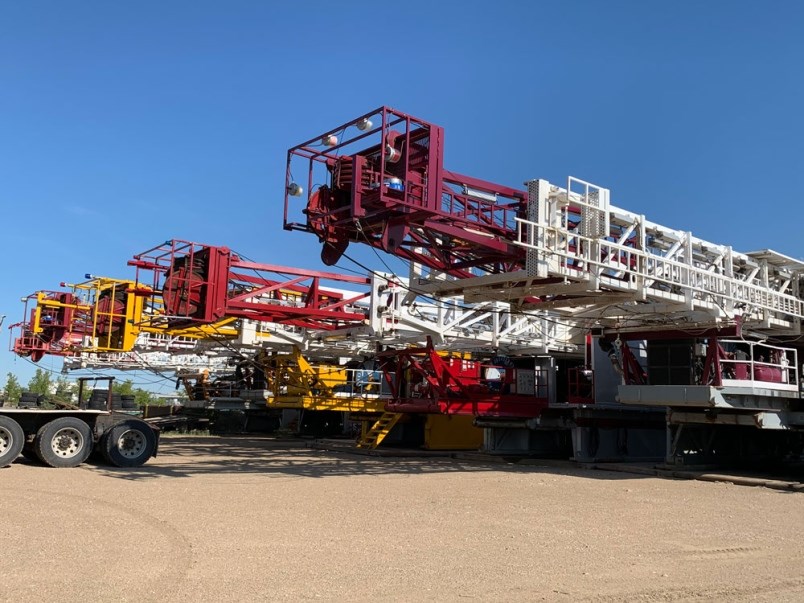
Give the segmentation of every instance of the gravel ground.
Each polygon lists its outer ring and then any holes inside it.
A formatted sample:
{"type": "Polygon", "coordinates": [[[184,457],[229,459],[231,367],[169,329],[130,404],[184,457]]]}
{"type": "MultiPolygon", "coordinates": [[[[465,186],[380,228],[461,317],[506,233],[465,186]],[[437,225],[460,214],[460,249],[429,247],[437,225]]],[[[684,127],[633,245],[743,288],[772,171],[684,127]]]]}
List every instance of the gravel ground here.
{"type": "Polygon", "coordinates": [[[371,457],[304,449],[291,443],[257,438],[164,437],[158,457],[136,471],[89,465],[69,470],[48,469],[22,460],[0,471],[3,554],[0,558],[0,601],[255,601],[259,600],[508,601],[675,601],[698,600],[803,601],[804,591],[804,494],[760,488],[537,465],[520,466],[444,459],[371,457]]]}

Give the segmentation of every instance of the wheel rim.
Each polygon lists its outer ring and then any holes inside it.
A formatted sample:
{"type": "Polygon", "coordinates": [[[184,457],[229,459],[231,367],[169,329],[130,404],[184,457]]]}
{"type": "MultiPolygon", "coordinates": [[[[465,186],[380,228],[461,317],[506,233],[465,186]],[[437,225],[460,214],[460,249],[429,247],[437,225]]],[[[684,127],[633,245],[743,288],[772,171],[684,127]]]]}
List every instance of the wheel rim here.
{"type": "Polygon", "coordinates": [[[12,433],[8,430],[4,428],[0,427],[0,455],[3,454],[13,446],[14,442],[14,437],[12,433]]]}
{"type": "Polygon", "coordinates": [[[61,429],[55,433],[51,440],[51,449],[56,455],[62,458],[72,458],[80,454],[84,447],[84,437],[77,429],[69,427],[61,429]]]}
{"type": "Polygon", "coordinates": [[[122,456],[128,458],[137,458],[143,453],[147,445],[147,441],[144,434],[140,430],[130,429],[121,434],[118,438],[116,444],[117,449],[122,456]]]}

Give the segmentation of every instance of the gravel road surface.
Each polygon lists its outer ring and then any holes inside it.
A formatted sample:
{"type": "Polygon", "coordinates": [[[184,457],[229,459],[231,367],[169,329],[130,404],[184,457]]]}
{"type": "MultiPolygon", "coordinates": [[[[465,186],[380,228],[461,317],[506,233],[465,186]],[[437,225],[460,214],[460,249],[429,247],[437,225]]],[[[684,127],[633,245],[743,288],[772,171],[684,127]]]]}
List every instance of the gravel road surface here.
{"type": "Polygon", "coordinates": [[[701,601],[804,601],[804,493],[554,466],[524,466],[433,458],[382,458],[306,449],[295,443],[256,438],[186,437],[163,437],[159,457],[134,471],[91,465],[66,470],[48,469],[21,459],[0,473],[0,543],[0,601],[257,601],[261,600],[386,601],[701,601]]]}

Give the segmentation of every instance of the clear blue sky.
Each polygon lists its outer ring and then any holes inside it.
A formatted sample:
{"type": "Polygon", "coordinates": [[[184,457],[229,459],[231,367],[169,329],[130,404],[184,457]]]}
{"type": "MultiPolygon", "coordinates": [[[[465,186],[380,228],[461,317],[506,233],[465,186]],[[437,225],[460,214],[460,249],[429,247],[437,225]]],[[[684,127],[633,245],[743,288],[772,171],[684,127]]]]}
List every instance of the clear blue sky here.
{"type": "MultiPolygon", "coordinates": [[[[312,235],[281,230],[285,153],[287,148],[384,103],[445,127],[447,168],[511,186],[535,177],[561,182],[570,174],[610,188],[614,205],[647,215],[649,219],[746,252],[767,247],[801,259],[804,146],[804,2],[480,1],[373,2],[141,1],[137,2],[17,0],[0,3],[0,205],[2,212],[0,314],[8,314],[4,327],[23,318],[20,296],[92,274],[133,277],[125,262],[134,254],[172,237],[228,246],[258,261],[318,267],[318,245],[312,235]]],[[[33,372],[31,364],[0,351],[0,383],[11,370],[25,382],[33,372]]],[[[43,367],[58,369],[61,362],[46,358],[43,367]]]]}

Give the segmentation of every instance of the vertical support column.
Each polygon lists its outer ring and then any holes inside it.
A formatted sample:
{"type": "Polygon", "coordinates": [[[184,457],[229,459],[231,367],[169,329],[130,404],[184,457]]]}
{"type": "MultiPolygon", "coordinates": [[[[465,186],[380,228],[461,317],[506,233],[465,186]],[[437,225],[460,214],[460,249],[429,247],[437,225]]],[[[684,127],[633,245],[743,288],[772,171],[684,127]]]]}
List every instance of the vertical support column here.
{"type": "Polygon", "coordinates": [[[142,322],[142,318],[144,302],[144,298],[132,292],[125,292],[125,310],[124,323],[121,327],[123,334],[121,343],[122,351],[126,351],[131,350],[134,346],[139,333],[139,326],[142,322]]]}
{"type": "Polygon", "coordinates": [[[635,286],[640,300],[647,300],[646,281],[646,276],[648,272],[648,260],[649,256],[647,246],[647,237],[645,229],[645,215],[641,214],[637,218],[638,247],[641,253],[637,256],[636,273],[636,281],[635,286]]]}
{"type": "Polygon", "coordinates": [[[369,308],[369,325],[373,334],[382,334],[382,322],[380,307],[382,306],[381,299],[381,293],[380,289],[383,285],[384,279],[381,279],[377,273],[372,273],[371,276],[369,308]]]}
{"type": "Polygon", "coordinates": [[[493,302],[492,307],[492,340],[491,345],[496,349],[499,345],[499,336],[501,328],[501,324],[500,315],[504,308],[503,304],[499,302],[493,302]]]}
{"type": "Polygon", "coordinates": [[[547,202],[550,186],[549,181],[538,179],[526,182],[528,189],[527,220],[536,226],[529,225],[525,243],[529,245],[526,254],[526,272],[529,277],[544,278],[549,275],[549,266],[547,254],[547,234],[546,227],[549,223],[549,218],[547,214],[547,202]]]}
{"type": "Polygon", "coordinates": [[[559,323],[551,319],[548,319],[546,315],[543,315],[540,319],[540,331],[541,335],[540,348],[538,352],[544,354],[548,353],[548,349],[553,342],[557,339],[564,339],[568,333],[564,332],[565,327],[564,323],[559,323]]]}
{"type": "MultiPolygon", "coordinates": [[[[443,184],[443,164],[444,142],[444,129],[435,125],[429,125],[430,132],[429,151],[426,186],[425,203],[426,207],[432,211],[436,211],[440,209],[443,184]]],[[[405,151],[410,153],[410,148],[405,151]]]]}
{"type": "Polygon", "coordinates": [[[569,177],[567,188],[569,202],[579,203],[581,215],[578,231],[580,235],[578,247],[582,252],[584,270],[588,273],[589,283],[589,289],[596,290],[600,285],[600,277],[603,271],[601,260],[603,256],[603,248],[602,243],[610,233],[609,198],[609,190],[605,189],[573,177],[569,177]],[[572,194],[580,195],[580,201],[573,199],[572,194]]]}
{"type": "Polygon", "coordinates": [[[687,265],[686,278],[682,280],[682,284],[686,286],[685,293],[685,304],[688,310],[694,310],[694,300],[695,280],[696,276],[693,270],[694,266],[692,243],[692,236],[691,232],[684,232],[684,260],[687,265]]]}
{"type": "Polygon", "coordinates": [[[666,451],[665,462],[668,464],[674,464],[677,456],[677,449],[682,433],[683,425],[679,425],[675,427],[676,430],[674,434],[674,427],[670,421],[672,413],[669,407],[666,411],[665,422],[666,420],[666,451]]]}
{"type": "MultiPolygon", "coordinates": [[[[791,285],[791,291],[797,298],[795,305],[796,315],[801,316],[802,312],[804,312],[804,304],[802,300],[804,300],[804,279],[798,272],[793,276],[793,281],[791,285]]],[[[794,330],[796,334],[801,334],[801,326],[802,320],[797,318],[794,325],[794,330]]]]}
{"type": "Polygon", "coordinates": [[[233,261],[232,255],[229,249],[225,247],[208,247],[208,260],[207,273],[205,278],[207,282],[206,289],[206,298],[204,302],[204,312],[203,321],[209,323],[214,322],[223,317],[226,313],[230,272],[233,261]]]}
{"type": "Polygon", "coordinates": [[[538,357],[536,360],[536,373],[539,378],[535,384],[536,388],[535,394],[540,397],[544,392],[544,385],[539,382],[546,374],[547,382],[547,396],[549,405],[555,405],[557,401],[557,385],[556,381],[558,376],[558,369],[554,357],[550,356],[548,357],[538,357]]]}
{"type": "MultiPolygon", "coordinates": [[[[365,167],[365,157],[355,154],[352,158],[352,171],[351,194],[351,216],[353,219],[365,216],[366,212],[362,205],[363,189],[363,171],[365,167]]],[[[337,184],[342,185],[342,183],[337,184]]]]}
{"type": "MultiPolygon", "coordinates": [[[[402,301],[402,305],[408,305],[413,303],[417,296],[416,292],[423,278],[423,269],[421,264],[411,260],[409,263],[408,286],[408,290],[402,301]]],[[[422,254],[422,248],[418,247],[413,249],[414,255],[417,257],[422,254]]]]}
{"type": "MultiPolygon", "coordinates": [[[[769,277],[769,269],[767,261],[763,260],[761,263],[760,275],[761,285],[766,291],[770,288],[769,277]]],[[[766,306],[762,308],[763,326],[766,328],[770,328],[770,311],[767,307],[767,304],[763,304],[766,306]]],[[[768,301],[767,297],[761,301],[766,302],[768,301]]]]}
{"type": "Polygon", "coordinates": [[[733,318],[735,306],[734,301],[736,293],[735,288],[735,279],[733,257],[733,248],[730,246],[726,246],[723,258],[723,273],[726,278],[726,284],[724,292],[723,290],[724,297],[722,300],[722,305],[727,315],[727,319],[733,318]]]}

